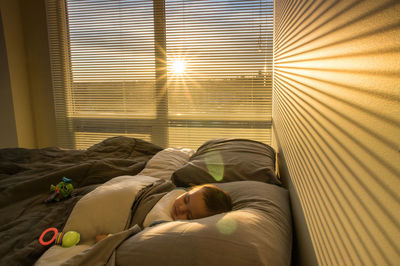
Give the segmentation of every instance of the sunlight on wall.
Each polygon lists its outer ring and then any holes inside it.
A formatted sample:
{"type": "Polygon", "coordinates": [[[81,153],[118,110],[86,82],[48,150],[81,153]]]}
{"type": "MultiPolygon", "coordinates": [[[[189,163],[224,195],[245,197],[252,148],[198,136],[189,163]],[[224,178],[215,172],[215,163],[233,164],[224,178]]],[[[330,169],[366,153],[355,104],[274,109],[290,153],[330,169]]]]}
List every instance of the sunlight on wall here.
{"type": "Polygon", "coordinates": [[[394,265],[400,261],[400,199],[399,195],[400,187],[400,87],[400,2],[387,0],[381,1],[299,1],[277,0],[275,4],[274,73],[273,120],[281,148],[284,154],[291,178],[299,196],[318,261],[322,265],[394,265]]]}

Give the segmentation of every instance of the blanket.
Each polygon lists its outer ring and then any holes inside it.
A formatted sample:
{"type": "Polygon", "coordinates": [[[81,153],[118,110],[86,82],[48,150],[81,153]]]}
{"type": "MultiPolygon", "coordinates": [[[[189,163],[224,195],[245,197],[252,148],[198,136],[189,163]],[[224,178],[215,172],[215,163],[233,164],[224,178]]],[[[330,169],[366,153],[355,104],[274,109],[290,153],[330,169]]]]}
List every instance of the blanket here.
{"type": "Polygon", "coordinates": [[[108,139],[85,150],[67,150],[56,148],[32,149],[0,149],[0,265],[31,265],[49,248],[39,244],[38,238],[44,230],[50,227],[55,227],[61,230],[65,223],[76,202],[85,195],[100,185],[114,177],[124,175],[135,175],[142,171],[149,159],[163,148],[139,139],[120,137],[108,139]],[[59,183],[62,177],[70,178],[75,189],[73,197],[57,202],[44,203],[50,194],[50,185],[59,183]]]}

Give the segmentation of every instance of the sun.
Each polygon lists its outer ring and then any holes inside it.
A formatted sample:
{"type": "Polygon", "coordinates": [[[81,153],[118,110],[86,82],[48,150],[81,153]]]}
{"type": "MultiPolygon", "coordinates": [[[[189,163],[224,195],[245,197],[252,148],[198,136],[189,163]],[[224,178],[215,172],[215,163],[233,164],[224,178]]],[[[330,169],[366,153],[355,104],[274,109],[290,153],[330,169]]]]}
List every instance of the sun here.
{"type": "Polygon", "coordinates": [[[183,74],[185,72],[186,68],[186,63],[184,61],[180,60],[174,60],[172,63],[172,69],[175,74],[183,74]]]}

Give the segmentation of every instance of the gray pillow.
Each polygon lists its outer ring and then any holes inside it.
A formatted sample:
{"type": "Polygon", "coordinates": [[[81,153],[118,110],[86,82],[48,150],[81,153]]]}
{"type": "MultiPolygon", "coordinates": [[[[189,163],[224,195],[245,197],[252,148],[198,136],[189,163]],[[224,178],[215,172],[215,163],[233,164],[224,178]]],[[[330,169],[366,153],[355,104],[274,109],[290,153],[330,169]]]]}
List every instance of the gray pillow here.
{"type": "Polygon", "coordinates": [[[233,201],[233,211],[200,219],[188,221],[177,221],[160,224],[156,226],[148,228],[126,240],[116,251],[116,265],[131,265],[134,261],[136,265],[172,265],[176,266],[197,265],[214,265],[218,266],[225,265],[235,266],[250,265],[290,265],[291,257],[292,236],[291,217],[287,190],[277,186],[254,181],[240,181],[216,185],[230,193],[233,201]]]}
{"type": "Polygon", "coordinates": [[[207,142],[202,145],[183,167],[174,172],[171,179],[176,186],[183,187],[208,183],[219,183],[250,180],[263,182],[278,185],[282,184],[275,174],[275,152],[273,148],[263,143],[251,140],[243,139],[216,139],[207,142]]]}

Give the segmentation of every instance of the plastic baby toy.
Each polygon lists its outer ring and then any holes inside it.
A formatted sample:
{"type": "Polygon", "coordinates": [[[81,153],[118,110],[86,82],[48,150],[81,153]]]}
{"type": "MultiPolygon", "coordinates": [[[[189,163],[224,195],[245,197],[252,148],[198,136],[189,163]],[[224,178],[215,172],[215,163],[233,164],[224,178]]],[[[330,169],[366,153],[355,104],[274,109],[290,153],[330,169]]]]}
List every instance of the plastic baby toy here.
{"type": "Polygon", "coordinates": [[[42,234],[39,239],[40,244],[45,245],[43,246],[48,245],[52,243],[59,245],[63,247],[70,247],[74,246],[79,243],[80,239],[80,235],[78,232],[74,231],[69,231],[65,233],[61,232],[60,232],[55,228],[47,228],[42,234]],[[54,234],[52,238],[48,241],[43,240],[44,236],[49,232],[53,232],[54,234]]]}
{"type": "Polygon", "coordinates": [[[62,182],[58,183],[56,186],[52,185],[50,187],[50,191],[53,192],[45,201],[46,202],[57,201],[57,202],[63,199],[70,197],[73,190],[72,180],[65,177],[63,177],[62,180],[62,182]]]}

